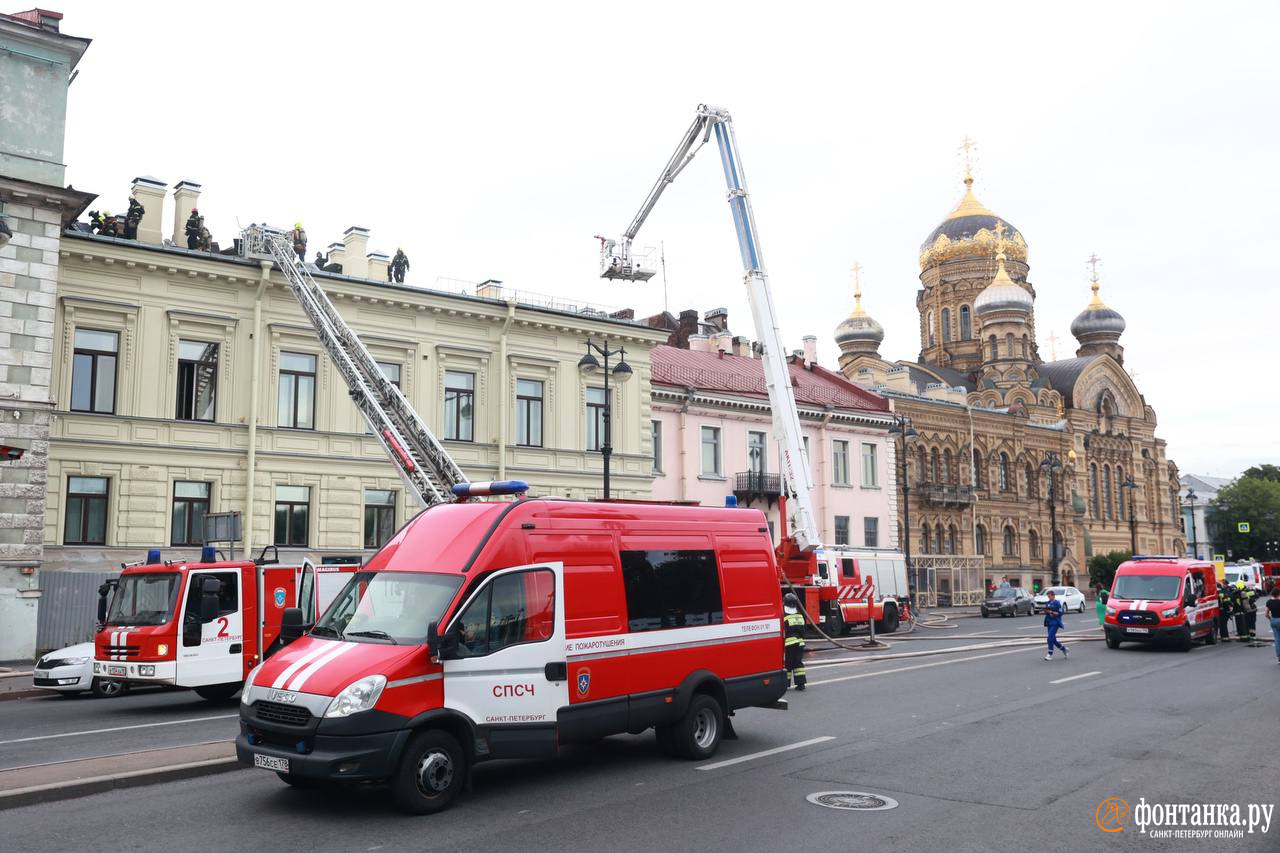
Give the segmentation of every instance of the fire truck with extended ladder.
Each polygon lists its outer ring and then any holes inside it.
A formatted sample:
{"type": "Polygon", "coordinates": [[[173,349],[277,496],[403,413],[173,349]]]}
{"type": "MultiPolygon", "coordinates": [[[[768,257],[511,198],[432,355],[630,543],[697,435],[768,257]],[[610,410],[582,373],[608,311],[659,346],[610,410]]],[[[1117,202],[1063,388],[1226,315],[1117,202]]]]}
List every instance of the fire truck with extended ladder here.
{"type": "MultiPolygon", "coordinates": [[[[146,560],[122,567],[121,575],[100,588],[94,671],[97,676],[137,683],[157,683],[190,688],[211,701],[231,697],[255,665],[311,626],[359,565],[279,566],[264,553],[256,561],[221,561],[212,547],[205,547],[199,561],[162,561],[157,549],[146,560]]],[[[389,456],[411,494],[423,508],[450,499],[452,486],[467,483],[465,476],[394,384],[387,380],[372,357],[294,253],[287,232],[254,225],[244,233],[243,250],[247,256],[277,263],[327,352],[348,385],[352,399],[389,456]]],[[[486,484],[471,484],[471,494],[486,494],[486,484]]]]}
{"type": "Polygon", "coordinates": [[[781,452],[781,515],[784,527],[777,553],[782,585],[797,592],[806,611],[831,634],[844,634],[851,626],[873,622],[876,631],[890,633],[910,614],[910,598],[905,561],[900,551],[823,545],[815,519],[812,495],[814,487],[808,456],[803,443],[797,405],[791,387],[791,378],[776,316],[730,113],[701,104],[694,120],[620,240],[601,239],[600,276],[609,280],[646,281],[655,274],[633,249],[633,241],[662,194],[714,133],[724,172],[744,269],[744,280],[758,340],[763,347],[763,368],[772,413],[773,433],[781,452]]]}

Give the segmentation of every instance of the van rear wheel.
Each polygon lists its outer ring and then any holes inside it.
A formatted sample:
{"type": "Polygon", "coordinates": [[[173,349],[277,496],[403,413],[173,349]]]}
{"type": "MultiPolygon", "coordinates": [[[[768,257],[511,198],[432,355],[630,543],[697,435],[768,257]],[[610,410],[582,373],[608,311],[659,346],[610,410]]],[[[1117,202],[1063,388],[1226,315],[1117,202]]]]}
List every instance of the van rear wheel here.
{"type": "Polygon", "coordinates": [[[714,698],[705,694],[697,694],[692,699],[684,716],[671,727],[672,745],[676,754],[691,760],[702,760],[714,755],[720,744],[724,730],[724,711],[714,698]]]}
{"type": "Polygon", "coordinates": [[[428,730],[417,733],[409,742],[396,773],[389,782],[395,803],[404,811],[419,815],[435,813],[448,807],[461,791],[465,783],[466,771],[466,759],[460,744],[452,735],[440,730],[428,730]]]}
{"type": "Polygon", "coordinates": [[[896,607],[888,604],[885,604],[883,612],[883,618],[875,622],[875,629],[877,633],[887,634],[894,633],[900,625],[900,615],[896,607]]]}

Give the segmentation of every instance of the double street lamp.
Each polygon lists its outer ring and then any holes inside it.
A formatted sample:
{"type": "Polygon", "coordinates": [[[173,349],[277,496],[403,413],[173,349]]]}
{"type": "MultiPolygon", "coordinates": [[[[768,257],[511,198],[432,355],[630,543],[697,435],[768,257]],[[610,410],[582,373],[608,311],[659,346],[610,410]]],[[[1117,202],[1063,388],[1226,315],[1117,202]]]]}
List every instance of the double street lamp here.
{"type": "Polygon", "coordinates": [[[591,379],[599,373],[603,374],[604,386],[604,400],[600,433],[596,436],[603,461],[603,499],[610,500],[610,462],[612,450],[611,441],[611,414],[612,402],[610,394],[610,376],[617,384],[623,384],[633,376],[632,369],[625,360],[625,346],[610,351],[606,342],[602,347],[588,339],[586,343],[587,353],[579,360],[578,369],[584,378],[591,379]],[[612,356],[618,356],[619,360],[610,371],[609,361],[612,356]],[[597,352],[603,360],[603,364],[595,357],[597,352]]]}
{"type": "Polygon", "coordinates": [[[1192,543],[1192,554],[1197,559],[1199,558],[1195,519],[1195,509],[1198,498],[1193,489],[1188,489],[1186,497],[1187,502],[1190,506],[1191,535],[1192,543]]]}
{"type": "Polygon", "coordinates": [[[1129,521],[1131,544],[1131,555],[1137,555],[1136,520],[1134,494],[1137,488],[1137,484],[1131,475],[1127,475],[1123,483],[1121,483],[1120,488],[1128,491],[1129,503],[1129,521]]]}
{"type": "Polygon", "coordinates": [[[907,446],[918,438],[918,432],[911,426],[909,417],[894,414],[893,422],[888,431],[897,444],[903,512],[903,534],[902,539],[909,586],[913,607],[918,586],[916,575],[912,572],[910,543],[911,539],[911,530],[909,514],[909,496],[910,492],[907,471],[907,446]]]}
{"type": "MultiPolygon", "coordinates": [[[[1059,572],[1060,550],[1059,540],[1056,524],[1056,505],[1057,475],[1063,471],[1063,466],[1059,453],[1052,451],[1047,451],[1040,467],[1048,474],[1049,480],[1048,499],[1051,531],[1050,542],[1050,560],[1051,582],[1052,586],[1057,586],[1061,583],[1059,572]]],[[[1068,456],[1068,460],[1074,460],[1075,454],[1072,450],[1068,456]]]]}

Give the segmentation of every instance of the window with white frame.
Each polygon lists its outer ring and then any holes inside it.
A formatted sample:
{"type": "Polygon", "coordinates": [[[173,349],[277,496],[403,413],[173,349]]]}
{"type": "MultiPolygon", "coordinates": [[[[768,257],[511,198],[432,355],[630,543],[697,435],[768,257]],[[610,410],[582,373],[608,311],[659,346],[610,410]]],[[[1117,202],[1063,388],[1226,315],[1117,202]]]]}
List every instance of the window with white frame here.
{"type": "Polygon", "coordinates": [[[317,360],[316,355],[281,351],[280,357],[277,424],[281,427],[300,429],[315,429],[315,397],[317,360]]]}
{"type": "Polygon", "coordinates": [[[722,476],[721,459],[721,431],[720,427],[701,426],[701,474],[705,476],[722,476]]]}
{"type": "Polygon", "coordinates": [[[460,441],[473,441],[475,414],[474,410],[475,390],[475,373],[461,371],[445,371],[444,403],[445,439],[460,441]]]}
{"type": "Polygon", "coordinates": [[[878,487],[878,471],[877,446],[872,443],[863,443],[861,450],[861,486],[869,488],[878,487]]]}
{"type": "Polygon", "coordinates": [[[652,420],[651,425],[652,447],[652,471],[656,473],[663,473],[663,445],[662,422],[658,420],[652,420]]]}
{"type": "Polygon", "coordinates": [[[588,387],[586,391],[586,410],[587,414],[586,433],[586,449],[592,451],[601,450],[605,442],[607,397],[604,389],[588,387]]]}
{"type": "Polygon", "coordinates": [[[850,484],[850,473],[849,442],[845,440],[832,440],[832,481],[834,485],[846,486],[850,484]]]}
{"type": "Polygon", "coordinates": [[[516,386],[516,436],[518,445],[537,447],[543,446],[543,424],[544,384],[541,380],[517,379],[516,386]]]}

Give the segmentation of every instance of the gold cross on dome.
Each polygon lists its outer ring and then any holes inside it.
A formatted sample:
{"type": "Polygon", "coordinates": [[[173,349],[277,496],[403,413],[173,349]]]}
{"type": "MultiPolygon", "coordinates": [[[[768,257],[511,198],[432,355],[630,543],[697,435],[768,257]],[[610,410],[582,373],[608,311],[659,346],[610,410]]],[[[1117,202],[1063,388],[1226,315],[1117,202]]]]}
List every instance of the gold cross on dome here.
{"type": "Polygon", "coordinates": [[[1051,361],[1057,361],[1056,348],[1056,344],[1060,338],[1055,334],[1051,332],[1048,338],[1050,344],[1051,356],[1051,361]]]}
{"type": "Polygon", "coordinates": [[[856,260],[851,268],[854,279],[855,289],[855,298],[860,299],[861,297],[860,274],[863,266],[856,260]]]}
{"type": "Polygon", "coordinates": [[[967,135],[965,135],[959,148],[964,166],[964,175],[966,183],[972,183],[972,170],[977,146],[975,141],[967,135]]]}
{"type": "Polygon", "coordinates": [[[1101,259],[1094,252],[1087,261],[1087,263],[1091,269],[1091,282],[1098,283],[1098,265],[1101,259]]]}

